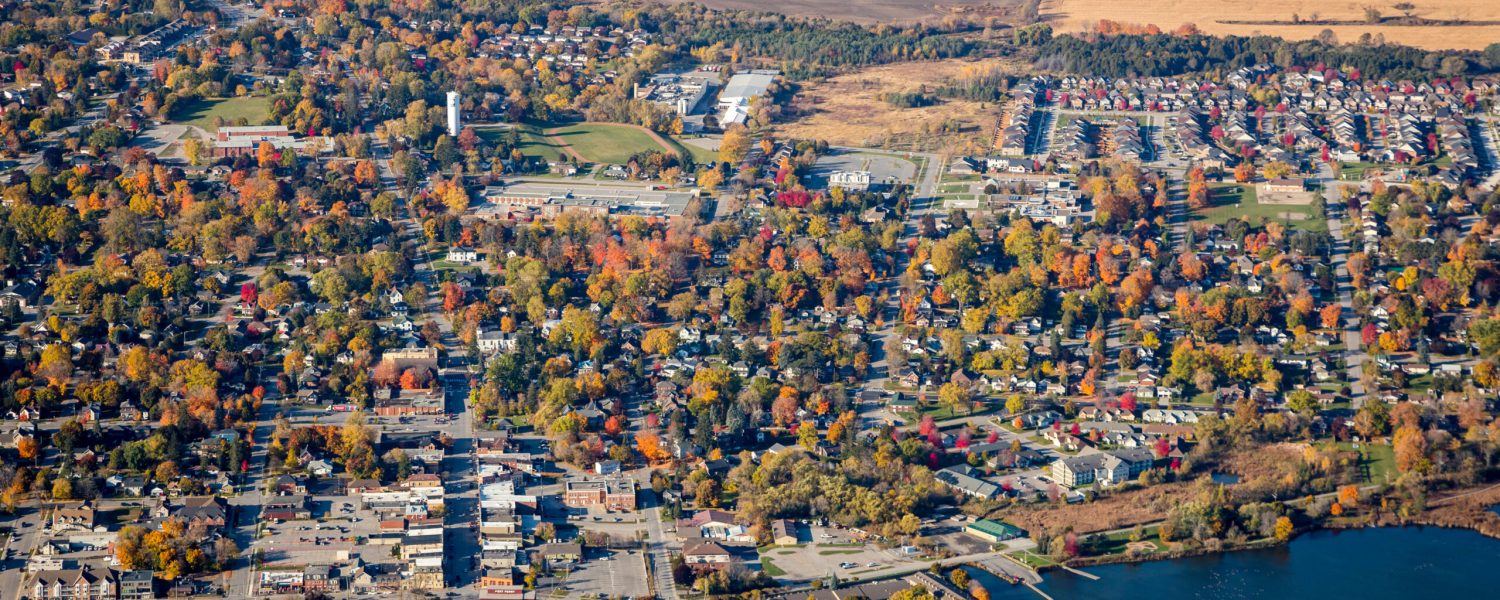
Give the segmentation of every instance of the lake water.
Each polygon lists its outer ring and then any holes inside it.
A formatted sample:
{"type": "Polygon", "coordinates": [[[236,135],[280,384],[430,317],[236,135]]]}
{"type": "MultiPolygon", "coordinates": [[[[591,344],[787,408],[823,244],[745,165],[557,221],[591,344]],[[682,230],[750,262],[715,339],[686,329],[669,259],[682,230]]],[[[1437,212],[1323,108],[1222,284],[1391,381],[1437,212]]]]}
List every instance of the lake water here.
{"type": "MultiPolygon", "coordinates": [[[[1195,598],[1207,600],[1257,599],[1319,599],[1358,598],[1366,600],[1417,598],[1496,598],[1497,593],[1493,576],[1500,557],[1500,541],[1466,530],[1407,527],[1315,532],[1299,537],[1289,545],[1275,548],[1144,563],[1095,567],[1085,570],[1100,577],[1097,582],[1061,571],[1049,571],[1039,588],[1057,600],[1122,600],[1195,598]]],[[[1040,598],[1023,586],[1012,586],[980,571],[973,576],[988,588],[993,599],[1040,598]]]]}

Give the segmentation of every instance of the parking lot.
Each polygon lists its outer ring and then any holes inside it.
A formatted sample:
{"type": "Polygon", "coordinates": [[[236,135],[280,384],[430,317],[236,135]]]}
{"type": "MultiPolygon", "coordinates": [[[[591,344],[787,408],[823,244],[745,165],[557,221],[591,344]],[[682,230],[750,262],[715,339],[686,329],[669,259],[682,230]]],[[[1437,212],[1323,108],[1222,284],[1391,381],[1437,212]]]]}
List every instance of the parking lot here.
{"type": "Polygon", "coordinates": [[[584,562],[560,581],[559,587],[552,590],[550,595],[564,595],[571,598],[591,598],[600,594],[612,598],[645,596],[649,594],[645,564],[640,550],[617,550],[608,553],[591,551],[584,562]]]}
{"type": "Polygon", "coordinates": [[[341,551],[349,551],[351,557],[358,555],[369,561],[389,561],[391,547],[386,545],[360,544],[358,538],[366,538],[378,532],[379,524],[374,514],[358,510],[359,496],[313,496],[310,504],[314,518],[276,523],[264,522],[262,537],[256,541],[256,547],[262,550],[267,563],[285,561],[289,564],[302,564],[312,562],[335,562],[341,551]],[[346,502],[350,507],[349,512],[342,509],[346,502]]]}
{"type": "Polygon", "coordinates": [[[871,153],[840,151],[819,157],[810,174],[815,185],[826,185],[827,179],[832,173],[840,171],[868,171],[871,176],[871,181],[876,184],[914,181],[917,173],[917,165],[911,161],[897,156],[871,153]]]}
{"type": "MultiPolygon", "coordinates": [[[[818,579],[833,574],[843,578],[853,575],[860,575],[897,566],[917,564],[914,559],[903,554],[899,548],[882,549],[872,544],[852,544],[835,542],[819,537],[817,542],[798,546],[780,547],[763,551],[761,555],[763,566],[768,563],[786,574],[777,577],[792,579],[818,579]]],[[[776,573],[771,568],[765,567],[770,573],[776,573]]],[[[813,534],[818,537],[818,530],[813,534]]]]}

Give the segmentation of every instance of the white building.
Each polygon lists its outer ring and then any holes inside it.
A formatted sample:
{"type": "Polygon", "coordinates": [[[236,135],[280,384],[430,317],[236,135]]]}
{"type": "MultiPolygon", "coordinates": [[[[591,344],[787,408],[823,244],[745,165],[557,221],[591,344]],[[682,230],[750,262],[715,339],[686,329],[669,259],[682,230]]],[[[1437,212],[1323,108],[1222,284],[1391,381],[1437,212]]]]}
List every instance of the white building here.
{"type": "Polygon", "coordinates": [[[838,171],[831,174],[829,178],[829,187],[838,187],[850,191],[864,191],[868,190],[872,182],[872,174],[868,171],[838,171]]]}
{"type": "Polygon", "coordinates": [[[779,73],[773,70],[754,70],[732,76],[720,95],[718,103],[720,127],[727,127],[733,124],[743,123],[747,120],[752,99],[765,95],[779,73]]]}
{"type": "Polygon", "coordinates": [[[454,91],[447,92],[447,124],[449,135],[454,137],[458,136],[461,124],[460,119],[460,106],[461,98],[460,94],[454,91]]]}

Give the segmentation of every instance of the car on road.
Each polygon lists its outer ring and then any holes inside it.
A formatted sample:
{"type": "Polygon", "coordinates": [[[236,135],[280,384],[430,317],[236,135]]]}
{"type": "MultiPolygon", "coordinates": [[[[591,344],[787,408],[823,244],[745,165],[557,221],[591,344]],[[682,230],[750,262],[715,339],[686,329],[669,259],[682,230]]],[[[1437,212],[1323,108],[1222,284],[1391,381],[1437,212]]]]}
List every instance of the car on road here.
{"type": "Polygon", "coordinates": [[[843,569],[851,569],[858,566],[856,563],[847,562],[839,563],[839,567],[843,569]]]}

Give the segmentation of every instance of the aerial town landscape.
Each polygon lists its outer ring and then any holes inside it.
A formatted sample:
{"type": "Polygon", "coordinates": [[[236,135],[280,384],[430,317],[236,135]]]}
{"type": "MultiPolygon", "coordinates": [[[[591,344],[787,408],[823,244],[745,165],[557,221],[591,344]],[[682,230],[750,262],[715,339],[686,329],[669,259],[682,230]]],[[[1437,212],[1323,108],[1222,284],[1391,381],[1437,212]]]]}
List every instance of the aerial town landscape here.
{"type": "Polygon", "coordinates": [[[1254,15],[1234,0],[755,1],[751,0],[0,0],[0,600],[189,598],[742,599],[1402,598],[1492,596],[1500,526],[1500,5],[1478,0],[1346,4],[1266,0],[1254,15]]]}

